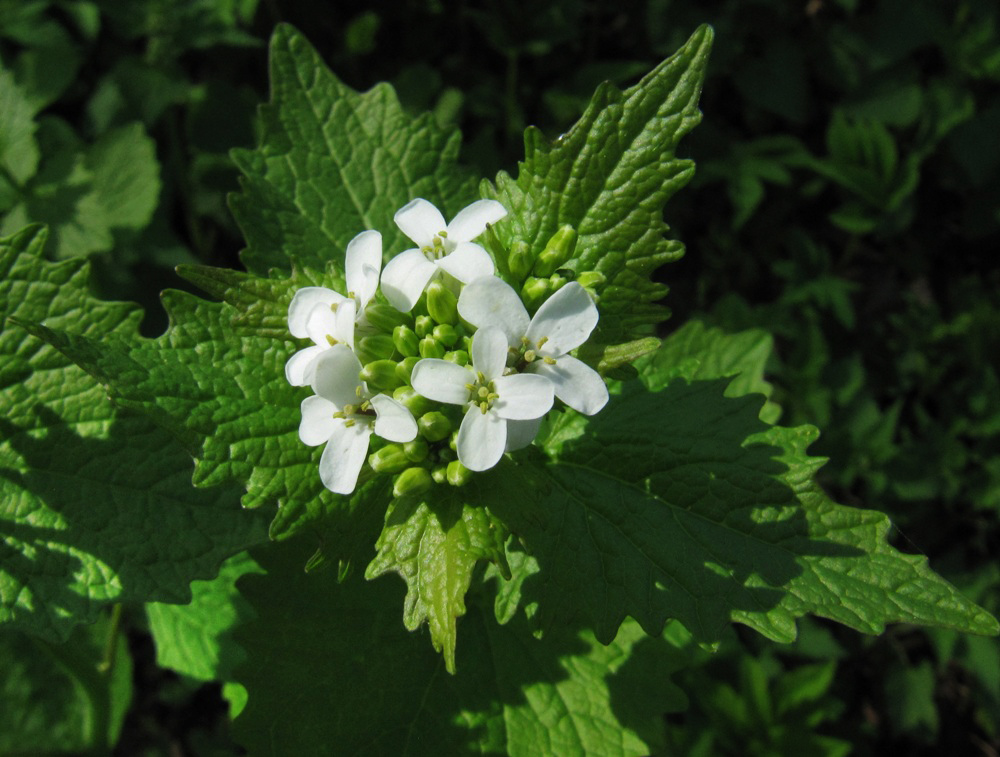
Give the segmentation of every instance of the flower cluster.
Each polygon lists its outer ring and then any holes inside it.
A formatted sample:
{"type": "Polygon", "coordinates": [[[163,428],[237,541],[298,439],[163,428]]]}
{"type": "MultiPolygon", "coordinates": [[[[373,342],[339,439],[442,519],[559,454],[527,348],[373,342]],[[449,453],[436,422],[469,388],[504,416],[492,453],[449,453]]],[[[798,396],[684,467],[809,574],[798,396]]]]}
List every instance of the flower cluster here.
{"type": "Polygon", "coordinates": [[[496,200],[477,200],[447,223],[437,208],[424,199],[415,199],[397,212],[393,220],[415,246],[398,254],[382,269],[382,235],[376,230],[361,231],[346,247],[343,293],[324,287],[306,287],[296,291],[287,311],[290,334],[313,343],[293,354],[286,363],[286,378],[293,386],[310,386],[315,394],[302,401],[299,437],[307,446],[325,445],[318,468],[325,487],[342,495],[354,492],[366,463],[372,471],[396,474],[395,496],[424,491],[434,483],[464,484],[474,471],[489,470],[508,452],[530,445],[556,398],[577,411],[592,416],[606,405],[609,393],[600,375],[569,353],[584,343],[598,323],[598,310],[585,285],[599,274],[584,274],[569,282],[558,269],[572,254],[576,236],[570,227],[561,228],[541,253],[533,256],[524,244],[509,253],[509,267],[520,292],[498,276],[490,254],[474,241],[507,213],[496,200]]]}

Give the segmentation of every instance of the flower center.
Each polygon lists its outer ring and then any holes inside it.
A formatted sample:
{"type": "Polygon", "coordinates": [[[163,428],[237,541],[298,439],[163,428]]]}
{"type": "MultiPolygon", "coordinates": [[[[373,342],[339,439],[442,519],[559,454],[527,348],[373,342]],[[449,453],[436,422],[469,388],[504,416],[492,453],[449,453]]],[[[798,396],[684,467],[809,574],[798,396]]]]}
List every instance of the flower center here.
{"type": "Polygon", "coordinates": [[[432,262],[436,262],[450,253],[454,248],[454,243],[447,242],[447,230],[441,230],[433,238],[431,244],[422,246],[420,249],[428,260],[432,262]]]}
{"type": "Polygon", "coordinates": [[[370,423],[374,421],[376,415],[370,400],[365,399],[358,404],[348,404],[343,406],[340,410],[333,413],[334,419],[341,419],[345,420],[345,426],[351,427],[359,423],[370,423]]]}
{"type": "Polygon", "coordinates": [[[528,365],[536,360],[540,359],[547,364],[552,365],[557,361],[554,358],[546,356],[539,356],[538,350],[541,350],[549,338],[546,335],[538,339],[533,346],[531,342],[526,336],[521,338],[521,343],[520,347],[510,347],[508,352],[507,365],[512,368],[517,372],[522,372],[528,365]]]}
{"type": "Polygon", "coordinates": [[[469,402],[479,408],[482,414],[487,413],[492,407],[494,403],[499,397],[493,381],[486,381],[484,374],[481,371],[477,373],[477,380],[473,383],[467,383],[465,386],[469,393],[469,402]]]}

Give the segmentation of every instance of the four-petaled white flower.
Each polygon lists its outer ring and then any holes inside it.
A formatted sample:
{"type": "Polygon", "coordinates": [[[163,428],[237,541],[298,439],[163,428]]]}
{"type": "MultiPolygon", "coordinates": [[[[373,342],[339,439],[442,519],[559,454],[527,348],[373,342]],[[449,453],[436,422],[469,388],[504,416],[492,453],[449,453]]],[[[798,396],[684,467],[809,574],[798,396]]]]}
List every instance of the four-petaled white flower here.
{"type": "Polygon", "coordinates": [[[364,310],[373,297],[378,287],[382,256],[381,233],[369,229],[359,234],[347,245],[345,259],[346,296],[325,287],[305,287],[298,290],[290,303],[288,317],[289,330],[293,336],[301,338],[309,337],[315,344],[295,353],[287,362],[285,368],[287,381],[294,386],[305,386],[311,382],[317,358],[335,344],[345,344],[353,350],[355,325],[364,315],[364,310]]]}
{"type": "Polygon", "coordinates": [[[491,276],[495,270],[492,260],[486,250],[471,241],[484,232],[488,224],[494,223],[506,216],[507,211],[499,202],[492,200],[478,200],[460,211],[448,225],[435,205],[419,197],[395,213],[394,220],[403,233],[417,245],[390,260],[382,274],[382,290],[390,304],[400,311],[410,311],[425,288],[440,271],[444,271],[463,283],[467,283],[481,276],[491,276]]]}
{"type": "Polygon", "coordinates": [[[609,397],[607,387],[598,373],[581,361],[567,353],[583,344],[596,326],[599,316],[597,308],[584,288],[577,281],[566,284],[542,304],[534,316],[530,318],[518,294],[498,277],[486,277],[475,280],[464,287],[458,301],[458,309],[462,318],[481,329],[492,327],[502,330],[513,352],[512,360],[516,369],[546,377],[552,384],[556,396],[572,408],[587,415],[593,415],[603,408],[609,397]]]}
{"type": "Polygon", "coordinates": [[[299,437],[306,444],[312,446],[326,444],[319,465],[320,476],[325,486],[336,493],[349,494],[355,489],[360,470],[367,456],[370,437],[373,432],[386,440],[403,443],[413,440],[417,433],[417,424],[409,410],[399,402],[384,394],[371,395],[359,376],[361,365],[353,351],[345,345],[338,345],[326,350],[316,359],[311,384],[316,394],[303,400],[301,407],[302,417],[299,428],[299,437]]]}
{"type": "Polygon", "coordinates": [[[475,333],[472,343],[472,367],[463,366],[440,359],[425,359],[418,362],[412,372],[411,383],[415,391],[427,398],[444,403],[468,406],[456,438],[458,458],[463,465],[473,471],[483,471],[495,466],[507,448],[509,423],[539,419],[552,408],[553,400],[553,385],[545,377],[529,374],[504,375],[508,351],[507,337],[497,328],[482,328],[475,333]]]}

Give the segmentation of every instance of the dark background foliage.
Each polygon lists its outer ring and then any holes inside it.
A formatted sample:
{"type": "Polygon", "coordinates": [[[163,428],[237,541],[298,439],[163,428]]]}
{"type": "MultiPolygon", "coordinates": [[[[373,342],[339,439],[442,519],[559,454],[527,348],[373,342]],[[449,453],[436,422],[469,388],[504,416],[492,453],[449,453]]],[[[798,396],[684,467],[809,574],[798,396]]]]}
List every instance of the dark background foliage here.
{"type": "MultiPolygon", "coordinates": [[[[161,288],[184,286],[171,269],[184,261],[237,267],[242,238],[225,205],[238,184],[227,150],[254,144],[253,108],[267,96],[266,38],[281,20],[303,29],[339,77],[359,90],[388,79],[406,107],[462,127],[465,161],[486,176],[516,167],[524,126],[534,123],[554,138],[576,120],[599,81],[629,86],[706,21],[716,29],[716,46],[702,100],[703,123],[681,148],[699,164],[695,180],[667,207],[667,221],[689,250],[684,259],[661,270],[674,314],[664,333],[696,315],[732,331],[759,325],[777,337],[770,373],[786,424],[813,423],[824,431],[812,451],[831,457],[820,478],[838,501],[882,509],[893,518],[897,547],[929,555],[935,568],[994,614],[1000,607],[1000,381],[1000,86],[1000,7],[992,0],[644,0],[469,3],[461,0],[395,0],[378,4],[264,0],[0,1],[0,59],[32,97],[43,150],[40,173],[59,177],[58,156],[81,154],[116,129],[138,123],[154,145],[160,185],[157,202],[140,221],[109,217],[110,243],[93,243],[101,295],[138,300],[147,308],[146,333],[159,333],[166,323],[155,297],[161,288]]],[[[688,711],[664,721],[678,754],[844,754],[997,754],[1000,749],[1000,650],[996,641],[896,626],[874,639],[819,621],[805,621],[799,642],[784,648],[737,629],[716,655],[706,654],[675,678],[692,700],[688,711]]],[[[204,712],[218,692],[157,669],[137,615],[131,631],[137,689],[118,752],[136,755],[173,746],[185,754],[232,753],[222,707],[204,712]]],[[[74,207],[49,205],[43,222],[74,223],[74,207]]],[[[0,211],[14,207],[17,192],[0,180],[0,211]]]]}

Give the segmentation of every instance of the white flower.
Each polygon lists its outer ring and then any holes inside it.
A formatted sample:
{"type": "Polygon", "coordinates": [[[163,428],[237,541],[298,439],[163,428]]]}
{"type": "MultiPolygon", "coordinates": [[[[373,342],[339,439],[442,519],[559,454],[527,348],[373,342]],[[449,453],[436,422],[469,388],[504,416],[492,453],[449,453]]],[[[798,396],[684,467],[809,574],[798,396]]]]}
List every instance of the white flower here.
{"type": "Polygon", "coordinates": [[[439,402],[468,406],[457,436],[457,451],[460,462],[472,471],[486,471],[498,462],[507,448],[509,425],[541,418],[553,405],[553,391],[551,382],[539,376],[528,374],[504,375],[508,350],[507,339],[500,329],[486,328],[475,332],[472,345],[472,368],[438,359],[424,359],[415,364],[411,379],[412,386],[419,394],[439,402]]]}
{"type": "Polygon", "coordinates": [[[372,433],[393,442],[409,442],[417,436],[417,424],[410,411],[399,402],[383,394],[371,395],[359,376],[361,365],[353,351],[345,345],[337,345],[325,350],[316,360],[311,383],[316,395],[306,398],[301,404],[302,419],[299,428],[299,438],[310,447],[326,444],[319,465],[320,476],[325,486],[336,493],[349,494],[355,489],[360,470],[366,458],[372,433]]]}
{"type": "Polygon", "coordinates": [[[287,362],[285,368],[287,381],[294,386],[305,386],[311,382],[316,359],[333,345],[344,344],[353,349],[355,324],[363,318],[365,308],[373,297],[378,287],[382,253],[381,234],[370,229],[359,234],[347,245],[345,259],[346,296],[325,287],[303,287],[296,292],[289,306],[288,321],[290,334],[299,338],[309,337],[315,344],[296,352],[287,362]]]}
{"type": "Polygon", "coordinates": [[[462,318],[479,328],[495,327],[503,331],[510,346],[518,352],[515,366],[519,370],[543,376],[552,382],[556,396],[570,407],[586,415],[593,415],[603,408],[609,397],[607,387],[598,373],[581,361],[567,354],[587,340],[599,320],[598,310],[585,289],[577,282],[568,283],[543,303],[531,319],[518,294],[498,277],[479,278],[465,286],[458,300],[458,309],[462,318]]]}
{"type": "Polygon", "coordinates": [[[382,276],[382,290],[391,305],[401,311],[410,311],[434,275],[444,271],[465,284],[478,277],[492,275],[495,269],[489,254],[479,245],[471,241],[484,232],[487,225],[494,223],[506,216],[507,212],[499,202],[492,200],[479,200],[466,207],[447,226],[441,212],[427,200],[417,198],[398,211],[394,217],[396,224],[417,246],[400,253],[387,264],[382,276]]]}

